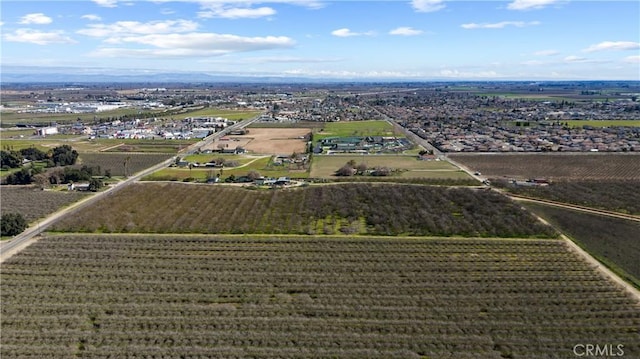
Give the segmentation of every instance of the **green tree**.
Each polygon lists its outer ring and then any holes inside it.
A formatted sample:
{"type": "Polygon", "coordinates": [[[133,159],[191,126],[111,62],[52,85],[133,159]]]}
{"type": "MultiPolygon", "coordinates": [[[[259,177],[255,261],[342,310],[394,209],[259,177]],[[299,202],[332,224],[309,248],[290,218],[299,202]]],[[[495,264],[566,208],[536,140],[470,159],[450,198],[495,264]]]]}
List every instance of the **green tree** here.
{"type": "Polygon", "coordinates": [[[24,231],[27,227],[27,222],[25,218],[21,214],[17,213],[7,213],[1,216],[0,223],[0,231],[2,236],[13,236],[18,234],[24,231]]]}
{"type": "Polygon", "coordinates": [[[23,158],[21,154],[15,151],[11,151],[1,150],[0,153],[0,167],[5,168],[17,168],[21,166],[23,158]]]}
{"type": "Polygon", "coordinates": [[[25,158],[34,161],[39,161],[46,160],[47,158],[47,153],[38,149],[34,147],[28,147],[30,148],[25,148],[20,150],[20,154],[25,158]]]}
{"type": "Polygon", "coordinates": [[[32,170],[28,168],[22,168],[21,170],[10,175],[6,179],[6,183],[12,185],[22,185],[31,184],[33,181],[33,176],[34,174],[32,170]]]}
{"type": "Polygon", "coordinates": [[[52,159],[55,164],[61,166],[74,165],[79,155],[77,151],[72,149],[72,147],[68,145],[63,145],[54,148],[52,152],[52,159]]]}
{"type": "Polygon", "coordinates": [[[101,179],[97,178],[92,178],[89,182],[89,190],[93,192],[96,192],[101,189],[104,185],[103,181],[101,179]]]}

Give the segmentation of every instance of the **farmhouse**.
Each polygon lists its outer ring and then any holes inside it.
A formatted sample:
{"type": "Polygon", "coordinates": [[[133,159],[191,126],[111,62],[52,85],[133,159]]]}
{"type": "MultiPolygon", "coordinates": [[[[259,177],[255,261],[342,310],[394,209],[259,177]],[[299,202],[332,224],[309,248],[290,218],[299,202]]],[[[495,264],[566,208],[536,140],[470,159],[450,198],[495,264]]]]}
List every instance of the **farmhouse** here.
{"type": "Polygon", "coordinates": [[[35,133],[37,136],[41,136],[54,135],[59,133],[58,130],[59,129],[55,126],[48,126],[50,127],[45,127],[36,129],[35,133]]]}
{"type": "Polygon", "coordinates": [[[89,183],[79,183],[75,184],[73,183],[69,183],[67,186],[67,190],[70,191],[89,191],[90,186],[89,183]]]}

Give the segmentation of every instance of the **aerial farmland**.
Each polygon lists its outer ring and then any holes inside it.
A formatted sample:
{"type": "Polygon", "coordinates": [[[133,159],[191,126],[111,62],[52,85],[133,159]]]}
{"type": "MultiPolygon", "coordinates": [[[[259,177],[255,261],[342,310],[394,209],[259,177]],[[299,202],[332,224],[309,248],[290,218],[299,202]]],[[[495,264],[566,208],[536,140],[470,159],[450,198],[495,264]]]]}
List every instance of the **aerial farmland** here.
{"type": "MultiPolygon", "coordinates": [[[[30,185],[2,185],[2,212],[24,216],[29,225],[22,234],[1,237],[1,357],[92,358],[119,357],[270,358],[571,358],[580,343],[607,343],[630,358],[640,352],[640,299],[638,275],[638,163],[631,137],[626,151],[556,151],[552,144],[542,152],[524,151],[458,153],[421,134],[417,127],[448,134],[454,113],[466,116],[464,105],[440,118],[419,104],[444,97],[486,110],[487,103],[477,88],[459,87],[417,90],[413,86],[395,85],[351,87],[256,88],[253,84],[216,90],[200,87],[151,91],[134,88],[119,92],[121,96],[163,96],[166,108],[123,113],[120,122],[80,118],[89,126],[120,126],[131,135],[148,127],[154,138],[92,138],[91,134],[62,133],[44,138],[20,127],[2,132],[3,152],[28,159],[35,153],[44,158],[2,170],[6,182],[35,177],[30,185]],[[62,166],[46,156],[65,144],[77,151],[74,164],[62,166]],[[208,127],[202,138],[188,138],[208,123],[224,125],[208,127]],[[186,93],[193,94],[193,104],[180,104],[186,93]],[[101,187],[82,187],[86,180],[101,187]]],[[[525,98],[521,84],[509,84],[491,105],[554,109],[539,99],[525,98]]],[[[620,131],[585,125],[595,133],[636,133],[622,121],[620,131]]],[[[68,119],[59,132],[72,131],[75,122],[68,119]]],[[[533,127],[540,132],[547,124],[543,118],[533,127]]],[[[514,122],[501,131],[519,131],[514,122]]]]}

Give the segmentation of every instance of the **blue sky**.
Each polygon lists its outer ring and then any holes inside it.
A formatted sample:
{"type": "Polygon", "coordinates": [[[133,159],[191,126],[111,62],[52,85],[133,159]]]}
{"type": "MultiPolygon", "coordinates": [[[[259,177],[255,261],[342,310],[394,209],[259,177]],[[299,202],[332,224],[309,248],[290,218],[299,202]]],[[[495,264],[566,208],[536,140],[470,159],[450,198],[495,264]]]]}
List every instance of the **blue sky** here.
{"type": "Polygon", "coordinates": [[[77,71],[114,73],[126,71],[201,72],[212,74],[259,76],[265,75],[347,79],[454,80],[640,80],[640,1],[527,0],[493,1],[391,0],[387,1],[259,0],[135,0],[56,1],[2,0],[1,5],[1,63],[3,67],[17,66],[58,67],[73,68],[77,71]]]}

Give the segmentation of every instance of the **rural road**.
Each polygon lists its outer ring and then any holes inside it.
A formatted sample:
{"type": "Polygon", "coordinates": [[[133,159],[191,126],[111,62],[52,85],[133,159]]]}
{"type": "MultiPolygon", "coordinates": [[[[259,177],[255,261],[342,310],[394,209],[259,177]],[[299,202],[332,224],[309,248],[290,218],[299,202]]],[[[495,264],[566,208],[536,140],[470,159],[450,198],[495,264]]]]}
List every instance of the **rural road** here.
{"type": "MultiPolygon", "coordinates": [[[[141,171],[109,187],[48,216],[48,217],[38,220],[23,232],[15,236],[11,239],[0,242],[0,264],[13,255],[37,240],[37,236],[54,223],[64,217],[80,210],[114,193],[148,175],[156,171],[175,163],[176,156],[173,157],[158,164],[141,171]]],[[[219,132],[217,132],[190,146],[178,153],[179,157],[195,153],[201,148],[210,144],[217,139],[236,129],[244,128],[257,120],[259,116],[252,118],[252,119],[236,123],[219,132]]]]}

